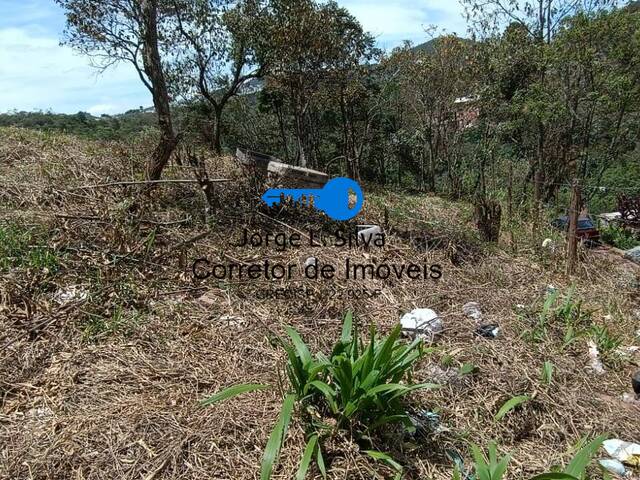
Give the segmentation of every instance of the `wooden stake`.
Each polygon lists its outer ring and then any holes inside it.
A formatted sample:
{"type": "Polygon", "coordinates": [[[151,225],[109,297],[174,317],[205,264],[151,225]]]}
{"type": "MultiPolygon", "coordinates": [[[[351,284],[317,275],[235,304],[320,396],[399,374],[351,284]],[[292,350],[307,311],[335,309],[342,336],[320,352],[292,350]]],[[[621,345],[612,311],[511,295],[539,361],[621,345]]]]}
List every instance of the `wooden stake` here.
{"type": "Polygon", "coordinates": [[[577,231],[581,200],[581,192],[579,182],[576,177],[573,182],[572,189],[571,205],[569,212],[569,218],[567,257],[566,271],[568,275],[574,274],[577,266],[577,248],[578,240],[577,231]]]}

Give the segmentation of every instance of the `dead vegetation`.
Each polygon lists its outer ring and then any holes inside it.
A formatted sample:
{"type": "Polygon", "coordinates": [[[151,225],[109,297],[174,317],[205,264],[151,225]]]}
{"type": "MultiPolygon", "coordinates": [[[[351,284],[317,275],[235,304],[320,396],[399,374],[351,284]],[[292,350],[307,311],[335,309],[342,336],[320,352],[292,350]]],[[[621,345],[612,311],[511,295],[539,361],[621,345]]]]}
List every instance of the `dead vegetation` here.
{"type": "MultiPolygon", "coordinates": [[[[148,148],[144,142],[133,145],[82,142],[69,137],[3,129],[0,141],[0,247],[4,258],[0,264],[0,478],[257,478],[261,456],[280,404],[278,390],[260,392],[205,409],[198,401],[228,385],[251,382],[279,385],[284,356],[271,340],[287,324],[294,326],[315,350],[326,350],[339,335],[342,314],[350,307],[364,325],[372,322],[388,333],[402,313],[417,307],[429,307],[441,314],[446,328],[415,373],[416,381],[443,383],[440,391],[414,393],[414,405],[439,413],[441,429],[420,444],[386,446],[406,466],[407,478],[451,479],[453,450],[468,459],[468,440],[483,445],[495,438],[502,450],[514,453],[509,475],[519,479],[564,461],[579,438],[604,433],[638,443],[638,408],[622,401],[639,357],[624,359],[598,376],[589,370],[585,336],[565,347],[562,325],[553,324],[542,341],[533,341],[524,334],[533,330],[549,283],[564,292],[573,284],[594,326],[603,326],[625,346],[637,345],[640,322],[639,268],[586,251],[577,276],[567,279],[560,254],[537,255],[524,230],[518,239],[518,255],[507,253],[514,245],[487,246],[474,238],[470,207],[433,197],[371,191],[358,222],[383,224],[387,207],[390,236],[386,247],[363,249],[304,247],[281,251],[265,248],[241,249],[233,246],[242,228],[301,231],[318,226],[319,219],[294,212],[259,210],[241,168],[230,159],[206,159],[209,175],[233,180],[215,185],[220,207],[205,223],[206,200],[197,183],[166,183],[142,195],[136,185],[93,186],[106,183],[136,180],[148,148]],[[302,265],[310,255],[339,267],[347,257],[358,261],[442,264],[444,275],[440,281],[370,280],[360,282],[299,280],[295,284],[309,290],[312,299],[258,299],[266,287],[287,287],[286,282],[194,280],[190,267],[197,257],[249,263],[267,258],[302,265]],[[462,312],[462,304],[478,301],[488,322],[501,325],[501,335],[492,341],[475,335],[476,323],[462,312]],[[526,393],[533,398],[498,422],[493,417],[507,399],[526,393]],[[541,380],[541,370],[545,360],[556,366],[550,386],[541,380]],[[348,289],[382,289],[378,297],[351,297],[348,289]],[[475,366],[472,373],[458,373],[465,363],[475,366]]],[[[357,453],[360,447],[344,434],[328,446],[330,478],[369,479],[385,473],[385,468],[357,453]]],[[[292,478],[304,446],[302,426],[294,424],[283,459],[273,478],[292,478]]],[[[190,167],[168,166],[166,179],[193,179],[190,167]]],[[[335,225],[321,224],[329,232],[335,225]]]]}

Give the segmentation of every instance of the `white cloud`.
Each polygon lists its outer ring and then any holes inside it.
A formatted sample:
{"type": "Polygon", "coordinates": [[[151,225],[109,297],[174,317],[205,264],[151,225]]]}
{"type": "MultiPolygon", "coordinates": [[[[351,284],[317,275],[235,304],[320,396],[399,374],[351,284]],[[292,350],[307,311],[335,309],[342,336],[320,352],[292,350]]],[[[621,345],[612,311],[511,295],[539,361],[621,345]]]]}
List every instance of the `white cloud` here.
{"type": "MultiPolygon", "coordinates": [[[[96,70],[90,67],[88,59],[75,53],[71,48],[59,45],[59,38],[64,25],[63,11],[50,0],[0,0],[0,112],[11,110],[52,110],[56,112],[73,113],[82,110],[97,115],[104,113],[115,113],[152,104],[151,98],[131,66],[122,64],[99,75],[96,70]]],[[[454,0],[338,0],[341,5],[349,9],[361,22],[365,28],[376,36],[380,47],[389,49],[408,39],[417,44],[429,39],[423,28],[434,24],[447,31],[465,35],[465,26],[462,17],[462,7],[454,0]]]]}
{"type": "Polygon", "coordinates": [[[454,32],[463,37],[466,31],[462,7],[456,0],[423,0],[418,2],[409,0],[380,0],[375,2],[363,0],[339,0],[340,4],[348,9],[362,24],[364,28],[375,35],[381,47],[386,48],[391,48],[400,44],[402,40],[410,40],[416,43],[421,43],[430,39],[424,29],[436,24],[439,30],[445,30],[450,33],[454,32]]]}
{"type": "Polygon", "coordinates": [[[58,112],[72,113],[82,110],[97,114],[122,111],[142,105],[149,105],[151,101],[150,96],[140,81],[134,70],[127,65],[119,65],[98,76],[96,70],[89,66],[88,58],[77,55],[70,47],[60,46],[57,38],[35,33],[27,29],[9,27],[0,29],[0,111],[16,110],[52,110],[58,112]]]}

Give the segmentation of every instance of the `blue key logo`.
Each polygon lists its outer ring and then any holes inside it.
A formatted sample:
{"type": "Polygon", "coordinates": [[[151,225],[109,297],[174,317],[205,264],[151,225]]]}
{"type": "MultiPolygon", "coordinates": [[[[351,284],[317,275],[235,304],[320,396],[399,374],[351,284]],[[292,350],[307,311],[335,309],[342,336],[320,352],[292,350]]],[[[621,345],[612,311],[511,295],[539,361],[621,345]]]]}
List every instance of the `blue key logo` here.
{"type": "Polygon", "coordinates": [[[332,219],[341,221],[348,220],[356,216],[362,208],[364,200],[364,195],[358,183],[351,179],[344,177],[339,177],[330,180],[321,189],[270,189],[265,192],[261,198],[269,207],[280,204],[282,198],[290,198],[295,202],[302,202],[308,205],[312,205],[317,209],[322,211],[332,219]],[[350,206],[350,191],[356,196],[355,203],[350,206]]]}

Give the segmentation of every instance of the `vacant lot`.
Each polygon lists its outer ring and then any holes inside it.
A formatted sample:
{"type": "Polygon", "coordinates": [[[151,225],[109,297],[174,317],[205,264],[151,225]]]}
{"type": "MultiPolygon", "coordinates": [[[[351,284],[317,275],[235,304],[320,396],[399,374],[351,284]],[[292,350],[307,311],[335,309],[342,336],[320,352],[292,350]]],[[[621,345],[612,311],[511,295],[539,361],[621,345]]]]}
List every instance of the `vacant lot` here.
{"type": "MultiPolygon", "coordinates": [[[[628,441],[640,441],[637,407],[622,401],[640,357],[620,354],[619,348],[640,344],[640,284],[638,267],[585,251],[578,276],[565,278],[562,259],[551,251],[536,253],[527,227],[518,227],[498,245],[482,244],[474,237],[469,207],[435,197],[366,190],[367,201],[358,223],[383,223],[388,209],[387,242],[383,248],[241,248],[232,246],[244,228],[291,232],[335,228],[313,217],[289,212],[266,212],[253,203],[250,181],[231,159],[210,159],[210,176],[232,179],[218,188],[221,207],[205,224],[203,195],[194,183],[163,184],[143,195],[137,186],[101,184],[138,178],[147,147],[144,142],[129,145],[82,142],[70,137],[9,129],[0,131],[0,478],[202,478],[257,479],[262,452],[280,407],[285,356],[272,339],[292,324],[315,350],[327,350],[340,333],[342,315],[351,308],[363,326],[373,323],[387,333],[404,313],[419,306],[439,312],[446,326],[414,373],[416,381],[441,383],[441,390],[412,394],[412,406],[438,413],[440,425],[426,440],[379,444],[405,466],[407,478],[451,479],[451,451],[470,459],[468,441],[484,445],[494,438],[502,451],[513,453],[510,478],[521,478],[567,460],[580,438],[606,432],[628,441]],[[294,280],[313,294],[312,300],[271,298],[269,288],[293,286],[284,281],[223,281],[194,279],[190,266],[201,257],[227,262],[256,263],[266,259],[302,266],[310,255],[338,267],[345,262],[440,264],[443,272],[441,280],[294,280]],[[268,383],[275,387],[204,409],[198,402],[224,387],[245,382],[268,383]],[[480,303],[484,322],[500,325],[500,335],[494,339],[477,336],[475,320],[463,314],[462,305],[471,301],[480,303]],[[559,290],[557,305],[581,306],[566,317],[542,306],[550,284],[559,290]],[[533,398],[498,422],[493,417],[506,400],[525,393],[533,398]],[[588,369],[588,340],[598,345],[605,371],[599,375],[588,369]],[[541,378],[544,361],[555,365],[550,383],[541,378]],[[348,293],[350,289],[382,292],[371,297],[348,293]]],[[[347,432],[341,432],[326,446],[330,478],[368,479],[391,472],[361,454],[347,432]]],[[[292,478],[303,450],[304,430],[294,423],[274,478],[292,478]]],[[[166,178],[192,178],[190,169],[172,165],[166,178]]]]}

